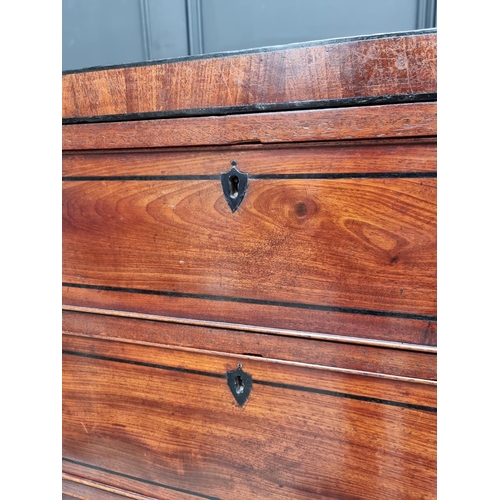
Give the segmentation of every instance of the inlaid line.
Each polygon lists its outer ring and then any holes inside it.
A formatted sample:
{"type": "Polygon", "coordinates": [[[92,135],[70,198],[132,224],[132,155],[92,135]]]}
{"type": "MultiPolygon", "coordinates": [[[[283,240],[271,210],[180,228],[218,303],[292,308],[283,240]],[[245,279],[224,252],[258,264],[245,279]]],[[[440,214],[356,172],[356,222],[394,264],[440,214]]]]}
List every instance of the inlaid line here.
{"type": "MultiPolygon", "coordinates": [[[[260,180],[292,180],[315,179],[357,179],[410,178],[437,178],[437,172],[378,172],[360,173],[356,172],[354,173],[317,173],[273,174],[249,174],[249,179],[260,180]]],[[[155,181],[210,180],[221,180],[221,175],[129,175],[127,176],[65,176],[61,179],[66,182],[85,181],[155,181]]]]}
{"type": "Polygon", "coordinates": [[[171,297],[199,299],[226,302],[233,302],[260,305],[264,305],[324,311],[366,315],[398,318],[405,319],[411,319],[437,322],[437,316],[399,312],[363,309],[299,303],[246,298],[240,297],[221,296],[205,294],[196,294],[181,292],[175,292],[152,290],[129,288],[63,282],[61,286],[75,288],[117,292],[171,297]]]}
{"type": "Polygon", "coordinates": [[[152,363],[137,361],[123,359],[80,352],[75,351],[63,350],[61,354],[72,355],[82,357],[122,363],[159,369],[192,374],[211,377],[214,378],[226,378],[225,374],[219,374],[211,372],[169,366],[152,363]]]}
{"type": "Polygon", "coordinates": [[[141,482],[147,484],[160,487],[171,490],[188,494],[202,498],[212,500],[220,500],[219,498],[207,495],[189,490],[172,486],[166,485],[162,483],[141,478],[131,475],[108,469],[72,459],[64,457],[62,457],[62,460],[71,463],[103,472],[129,479],[141,482]]]}
{"type": "MultiPolygon", "coordinates": [[[[273,382],[253,379],[252,383],[278,388],[320,394],[330,396],[356,400],[373,403],[406,408],[423,411],[432,412],[437,412],[437,408],[376,398],[316,388],[287,384],[273,382]]],[[[75,351],[63,350],[63,354],[95,359],[106,361],[115,362],[165,370],[192,374],[212,377],[213,378],[225,379],[227,375],[203,371],[150,363],[106,356],[75,351]]]]}
{"type": "Polygon", "coordinates": [[[62,125],[68,125],[92,123],[102,123],[177,118],[190,118],[208,116],[222,116],[239,114],[260,113],[265,112],[269,113],[274,112],[304,110],[302,111],[321,109],[351,107],[410,103],[429,102],[437,102],[437,93],[405,94],[330,99],[293,101],[277,103],[263,103],[234,106],[219,106],[207,108],[192,108],[175,110],[132,113],[62,118],[62,125]]]}

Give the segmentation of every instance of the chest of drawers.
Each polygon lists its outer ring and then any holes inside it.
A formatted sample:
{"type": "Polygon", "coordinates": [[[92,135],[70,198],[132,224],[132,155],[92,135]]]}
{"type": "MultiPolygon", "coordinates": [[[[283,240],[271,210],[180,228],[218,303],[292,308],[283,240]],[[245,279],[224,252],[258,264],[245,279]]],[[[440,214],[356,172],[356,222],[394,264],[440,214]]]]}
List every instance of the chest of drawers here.
{"type": "Polygon", "coordinates": [[[156,498],[417,499],[436,497],[436,32],[426,31],[352,38],[120,67],[99,68],[63,74],[63,495],[69,498],[156,498]]]}

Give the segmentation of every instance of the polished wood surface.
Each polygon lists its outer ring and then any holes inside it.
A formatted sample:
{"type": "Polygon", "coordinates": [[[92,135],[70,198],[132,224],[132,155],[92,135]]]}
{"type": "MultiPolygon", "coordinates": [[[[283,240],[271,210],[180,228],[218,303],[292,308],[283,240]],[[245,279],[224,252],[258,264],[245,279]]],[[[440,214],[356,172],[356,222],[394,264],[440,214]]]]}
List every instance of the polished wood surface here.
{"type": "Polygon", "coordinates": [[[65,401],[63,446],[66,459],[135,477],[220,498],[248,497],[267,498],[430,498],[435,482],[435,386],[303,367],[223,355],[219,356],[95,340],[64,338],[64,375],[63,392],[65,401]],[[239,362],[252,377],[253,390],[242,409],[238,406],[228,388],[225,376],[227,370],[236,367],[239,362]]]}
{"type": "Polygon", "coordinates": [[[63,335],[63,351],[81,353],[83,357],[94,356],[107,359],[118,359],[123,357],[132,363],[163,366],[168,366],[175,371],[192,370],[200,370],[204,373],[214,373],[225,379],[227,371],[235,368],[237,363],[241,363],[246,371],[250,371],[254,380],[267,380],[286,385],[292,383],[289,378],[290,373],[294,373],[301,388],[351,394],[365,398],[374,398],[386,401],[392,401],[404,405],[422,406],[436,409],[436,381],[418,380],[382,374],[370,374],[334,367],[324,367],[282,360],[262,359],[245,355],[236,355],[192,348],[156,345],[143,345],[103,338],[97,339],[74,335],[63,335]]]}
{"type": "Polygon", "coordinates": [[[373,373],[382,373],[410,378],[436,380],[436,358],[430,353],[435,353],[435,349],[420,349],[406,345],[382,343],[371,345],[365,343],[354,343],[326,336],[322,338],[306,338],[303,333],[292,337],[290,332],[284,331],[266,334],[241,330],[232,330],[215,326],[211,327],[176,323],[115,316],[103,311],[99,314],[70,311],[63,311],[63,332],[68,335],[86,336],[92,338],[105,338],[147,345],[162,345],[179,346],[272,359],[278,359],[308,364],[342,368],[373,373]]]}
{"type": "Polygon", "coordinates": [[[81,288],[74,285],[62,285],[63,306],[76,308],[106,310],[118,315],[135,316],[146,319],[151,315],[160,320],[166,319],[183,322],[198,322],[210,326],[223,324],[224,327],[267,333],[271,330],[288,330],[290,335],[299,335],[308,338],[318,338],[323,335],[353,339],[360,339],[364,342],[377,341],[433,346],[437,346],[437,326],[436,319],[417,319],[388,314],[363,314],[344,312],[331,308],[307,308],[297,305],[289,304],[285,307],[271,304],[258,304],[241,301],[235,298],[215,301],[209,298],[201,298],[170,295],[166,296],[159,293],[144,294],[124,289],[111,290],[100,288],[81,288]]]}
{"type": "Polygon", "coordinates": [[[218,297],[232,297],[263,301],[296,303],[432,316],[436,315],[436,179],[377,179],[251,180],[244,201],[237,212],[232,213],[223,195],[220,181],[131,181],[65,182],[63,190],[63,282],[68,283],[218,297]]]}
{"type": "Polygon", "coordinates": [[[436,92],[436,32],[423,32],[419,35],[384,37],[325,42],[314,45],[267,51],[258,50],[253,53],[226,54],[222,57],[202,58],[159,64],[73,73],[63,75],[63,118],[202,109],[210,108],[212,114],[220,107],[241,107],[252,105],[275,103],[291,103],[382,96],[410,95],[436,92]]]}
{"type": "Polygon", "coordinates": [[[123,148],[142,148],[180,146],[220,145],[250,143],[268,143],[320,141],[373,138],[436,136],[436,103],[425,103],[399,104],[389,106],[377,106],[299,111],[286,111],[278,113],[270,113],[166,119],[73,125],[63,125],[62,150],[110,149],[123,148]]]}
{"type": "Polygon", "coordinates": [[[126,499],[141,500],[155,500],[165,498],[169,500],[196,500],[202,498],[210,498],[209,496],[194,494],[175,487],[166,488],[164,484],[155,484],[154,482],[132,477],[126,474],[118,474],[114,471],[108,471],[100,467],[87,464],[82,464],[72,460],[63,458],[62,466],[63,470],[63,500],[67,498],[71,500],[75,498],[90,500],[122,500],[126,499]],[[87,479],[90,470],[93,479],[87,479]]]}
{"type": "Polygon", "coordinates": [[[367,141],[341,141],[330,143],[316,143],[276,145],[250,145],[222,147],[159,149],[143,150],[139,149],[108,151],[64,152],[62,161],[63,177],[96,177],[182,175],[220,175],[223,168],[233,161],[237,162],[239,170],[255,175],[264,174],[307,174],[350,173],[357,174],[372,173],[436,172],[436,141],[432,138],[367,141]]]}
{"type": "Polygon", "coordinates": [[[131,499],[436,499],[437,331],[436,286],[436,32],[425,31],[412,34],[384,35],[209,57],[71,73],[63,75],[63,498],[131,499]],[[233,213],[226,200],[220,179],[234,164],[249,177],[244,200],[233,213]]]}
{"type": "MultiPolygon", "coordinates": [[[[154,500],[152,496],[147,496],[135,493],[95,481],[86,480],[80,477],[65,473],[63,473],[63,499],[82,499],[105,500],[122,500],[126,499],[141,500],[154,500]]],[[[179,494],[178,496],[174,494],[168,497],[172,499],[186,500],[187,499],[192,500],[192,495],[179,494]]]]}

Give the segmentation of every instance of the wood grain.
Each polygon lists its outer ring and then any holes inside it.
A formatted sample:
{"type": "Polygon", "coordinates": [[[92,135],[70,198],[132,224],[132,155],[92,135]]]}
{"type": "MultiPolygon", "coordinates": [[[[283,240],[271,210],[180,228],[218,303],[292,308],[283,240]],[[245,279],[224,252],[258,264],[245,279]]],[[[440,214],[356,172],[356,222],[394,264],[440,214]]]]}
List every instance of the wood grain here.
{"type": "Polygon", "coordinates": [[[120,500],[124,498],[131,498],[139,500],[168,498],[168,500],[197,500],[208,497],[192,492],[188,493],[164,484],[158,485],[152,482],[117,472],[86,464],[63,457],[62,463],[63,475],[63,489],[74,491],[86,492],[80,495],[91,500],[111,500],[111,498],[104,496],[108,490],[116,495],[121,494],[120,500]],[[73,481],[71,486],[69,480],[73,481]],[[106,490],[102,490],[103,486],[106,490]]]}
{"type": "Polygon", "coordinates": [[[123,314],[155,315],[159,318],[174,319],[185,322],[210,322],[248,331],[266,332],[270,329],[285,329],[305,338],[313,338],[317,335],[337,336],[349,338],[359,341],[381,341],[428,346],[437,346],[437,322],[432,321],[386,316],[378,316],[323,310],[311,310],[295,307],[285,307],[229,301],[219,301],[214,305],[212,300],[199,298],[152,295],[145,295],[124,291],[114,291],[98,289],[75,288],[70,286],[62,286],[63,306],[91,308],[123,314]]]}
{"type": "Polygon", "coordinates": [[[244,368],[250,370],[254,379],[285,386],[298,386],[300,390],[313,391],[330,391],[347,394],[363,398],[373,398],[383,401],[391,401],[401,405],[436,408],[436,381],[408,379],[393,376],[346,370],[339,368],[300,364],[286,361],[247,357],[172,346],[143,346],[115,340],[79,337],[63,334],[63,351],[77,352],[85,355],[129,361],[142,364],[168,367],[171,371],[188,372],[203,372],[217,378],[224,377],[227,370],[235,368],[237,363],[242,363],[244,368]],[[295,382],[289,378],[291,373],[295,374],[295,382]]]}
{"type": "MultiPolygon", "coordinates": [[[[126,499],[139,500],[154,500],[154,498],[111,486],[95,481],[89,480],[63,473],[63,499],[65,494],[70,498],[86,499],[91,500],[122,500],[126,499]]],[[[192,495],[181,494],[178,496],[169,497],[181,500],[193,500],[192,495]]]]}
{"type": "Polygon", "coordinates": [[[63,123],[63,156],[63,498],[112,499],[324,499],[435,499],[436,487],[436,33],[424,33],[349,39],[202,58],[99,70],[63,75],[63,123]],[[250,175],[248,191],[239,209],[232,214],[223,195],[219,177],[233,162],[250,175]],[[228,387],[227,372],[239,366],[252,377],[252,392],[241,408],[228,387]]]}
{"type": "Polygon", "coordinates": [[[64,125],[62,135],[62,150],[69,150],[143,148],[239,144],[244,143],[271,143],[402,137],[427,136],[435,136],[437,132],[436,123],[436,103],[415,103],[386,106],[376,106],[300,111],[292,111],[238,115],[132,121],[109,123],[94,123],[74,125],[64,125]]]}
{"type": "Polygon", "coordinates": [[[187,294],[266,301],[386,311],[432,316],[436,314],[436,233],[435,179],[337,179],[316,181],[286,180],[251,180],[244,202],[236,213],[231,213],[218,181],[116,181],[63,183],[63,282],[187,294]]]}
{"type": "Polygon", "coordinates": [[[62,161],[63,177],[104,176],[210,175],[218,175],[229,169],[232,161],[236,161],[240,171],[247,172],[251,175],[262,174],[373,173],[406,172],[436,172],[436,140],[424,139],[402,139],[389,142],[351,142],[315,143],[274,146],[262,145],[209,148],[187,148],[183,150],[162,150],[90,151],[82,153],[66,152],[62,161]]]}
{"type": "Polygon", "coordinates": [[[63,311],[63,333],[72,335],[114,339],[146,345],[150,343],[186,347],[272,359],[277,359],[370,372],[382,373],[404,377],[436,380],[436,357],[433,353],[347,343],[336,341],[319,340],[281,335],[274,335],[219,328],[213,328],[111,316],[63,311]]]}
{"type": "Polygon", "coordinates": [[[155,112],[206,108],[235,107],[272,103],[305,102],[378,96],[403,95],[436,92],[436,33],[424,34],[365,40],[350,39],[342,43],[326,42],[322,45],[286,48],[279,50],[249,54],[227,54],[223,57],[200,59],[62,75],[62,118],[155,112]]]}
{"type": "Polygon", "coordinates": [[[103,359],[67,354],[63,355],[63,451],[64,457],[148,480],[188,489],[220,498],[385,498],[433,498],[435,494],[435,444],[436,414],[431,411],[333,395],[332,391],[371,395],[383,394],[384,399],[403,397],[408,401],[427,402],[435,398],[435,387],[296,367],[272,368],[273,364],[260,360],[245,361],[242,368],[253,377],[253,389],[244,407],[238,407],[226,384],[224,373],[238,362],[227,355],[216,358],[200,354],[128,345],[122,343],[70,338],[64,340],[64,349],[109,358],[103,359]],[[160,368],[161,363],[178,366],[180,371],[160,368]],[[143,361],[149,365],[120,362],[119,360],[143,361]],[[328,392],[297,389],[311,386],[328,392]]]}

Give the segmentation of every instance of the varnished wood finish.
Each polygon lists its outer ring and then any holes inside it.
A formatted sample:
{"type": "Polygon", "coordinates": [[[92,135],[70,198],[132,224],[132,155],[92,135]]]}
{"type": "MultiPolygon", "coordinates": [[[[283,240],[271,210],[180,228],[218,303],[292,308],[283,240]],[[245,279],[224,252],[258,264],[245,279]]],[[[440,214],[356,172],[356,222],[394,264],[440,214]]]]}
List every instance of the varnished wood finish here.
{"type": "Polygon", "coordinates": [[[237,325],[246,330],[266,332],[270,329],[286,329],[297,332],[306,338],[310,338],[318,334],[329,334],[346,337],[433,346],[437,344],[436,320],[424,320],[384,315],[373,315],[346,313],[333,310],[307,309],[296,307],[282,307],[277,305],[244,303],[233,300],[221,301],[199,298],[140,294],[125,290],[110,290],[62,286],[63,305],[70,306],[105,309],[126,315],[137,313],[141,314],[206,322],[223,323],[228,326],[237,325]]]}
{"type": "Polygon", "coordinates": [[[324,179],[306,183],[301,180],[252,180],[244,200],[237,212],[232,213],[224,198],[219,181],[145,181],[67,182],[63,190],[63,249],[64,253],[63,280],[67,283],[218,297],[232,297],[252,300],[373,310],[432,316],[436,315],[436,234],[435,179],[324,179]]]}
{"type": "Polygon", "coordinates": [[[310,391],[331,391],[359,396],[363,398],[374,398],[394,402],[398,405],[422,406],[436,409],[436,381],[417,380],[394,376],[356,371],[333,367],[324,367],[282,360],[262,359],[249,356],[229,354],[182,347],[150,345],[146,346],[107,339],[94,339],[63,334],[63,351],[87,354],[104,358],[123,359],[140,364],[166,366],[176,371],[200,371],[224,378],[227,370],[234,369],[237,363],[242,363],[245,371],[250,371],[254,380],[266,380],[283,385],[294,385],[293,380],[289,378],[292,372],[296,378],[295,383],[310,391]]]}
{"type": "Polygon", "coordinates": [[[436,134],[436,103],[415,103],[386,106],[375,106],[321,110],[293,111],[239,115],[133,121],[110,123],[93,123],[77,125],[63,125],[62,150],[110,149],[125,148],[144,148],[178,146],[222,145],[248,143],[272,143],[377,138],[432,136],[436,134]]]}
{"type": "MultiPolygon", "coordinates": [[[[185,490],[161,483],[157,483],[140,478],[131,476],[118,471],[114,471],[90,464],[87,464],[63,457],[62,461],[63,477],[73,479],[72,489],[86,490],[86,494],[89,500],[100,499],[98,495],[102,494],[102,489],[97,486],[102,486],[106,487],[114,493],[118,490],[122,495],[127,494],[134,498],[133,494],[140,499],[146,498],[176,500],[199,500],[200,498],[210,499],[211,496],[189,490],[185,490]],[[76,479],[87,478],[83,480],[89,485],[83,485],[80,480],[76,486],[76,479]]],[[[63,481],[63,488],[70,489],[67,481],[63,481]]],[[[108,500],[105,496],[103,500],[108,500]]]]}
{"type": "MultiPolygon", "coordinates": [[[[199,326],[209,328],[217,328],[275,335],[279,335],[291,337],[298,337],[326,341],[343,342],[351,344],[358,344],[369,345],[377,347],[386,347],[392,349],[401,349],[421,352],[436,353],[437,348],[428,341],[427,344],[412,344],[387,340],[380,340],[373,338],[367,338],[351,337],[335,334],[276,328],[265,326],[231,323],[219,321],[213,321],[204,319],[200,320],[193,318],[182,318],[180,315],[176,316],[169,316],[145,313],[134,311],[115,310],[75,305],[63,304],[63,311],[70,312],[83,313],[92,315],[96,314],[121,318],[128,318],[183,325],[199,326]]],[[[435,332],[429,327],[428,336],[435,335],[435,332]]],[[[361,317],[370,316],[367,314],[361,314],[361,317]]],[[[406,324],[412,324],[406,320],[406,324]]],[[[66,285],[66,289],[71,288],[66,285]]],[[[340,314],[347,315],[345,312],[340,314]]]]}
{"type": "Polygon", "coordinates": [[[220,328],[189,325],[103,315],[90,314],[65,311],[63,315],[63,333],[71,335],[113,339],[146,345],[159,344],[179,346],[272,359],[278,359],[310,364],[343,368],[367,372],[383,373],[411,378],[436,380],[436,358],[428,355],[430,351],[411,351],[408,345],[405,350],[382,345],[377,346],[344,342],[326,337],[322,340],[287,336],[283,331],[281,335],[275,335],[220,328]]]}
{"type": "Polygon", "coordinates": [[[120,472],[126,470],[129,475],[222,498],[374,498],[429,498],[435,487],[435,459],[434,454],[436,413],[432,410],[435,399],[435,386],[315,370],[256,360],[245,360],[242,367],[253,377],[253,389],[243,409],[239,409],[227,386],[224,374],[242,360],[228,356],[217,357],[187,352],[172,353],[168,350],[111,342],[69,338],[63,344],[65,416],[63,445],[66,458],[120,472]],[[257,476],[259,481],[249,481],[249,476],[257,476]],[[317,467],[320,454],[322,467],[317,467]]]}
{"type": "MultiPolygon", "coordinates": [[[[138,500],[155,500],[150,496],[146,496],[119,488],[111,487],[106,484],[88,480],[75,476],[63,473],[63,500],[65,497],[71,499],[75,498],[89,500],[123,500],[127,499],[138,500]]],[[[181,494],[178,496],[174,495],[169,497],[181,500],[193,500],[192,495],[181,494]]]]}
{"type": "Polygon", "coordinates": [[[65,118],[197,109],[225,107],[239,107],[262,104],[404,95],[436,92],[436,33],[425,33],[418,35],[362,40],[356,39],[304,47],[245,54],[234,54],[216,58],[190,60],[160,64],[111,69],[63,75],[63,87],[62,116],[65,118]]]}
{"type": "Polygon", "coordinates": [[[414,34],[386,35],[235,54],[65,74],[63,78],[63,438],[63,498],[114,499],[371,499],[436,499],[436,33],[420,32],[414,34]],[[234,164],[248,176],[248,188],[240,207],[232,213],[223,193],[220,176],[234,164]],[[228,385],[227,373],[239,369],[253,380],[246,403],[228,385]]]}
{"type": "Polygon", "coordinates": [[[341,141],[328,144],[322,143],[311,143],[280,146],[252,145],[245,146],[174,150],[145,150],[68,152],[63,155],[63,178],[82,177],[151,176],[170,175],[219,175],[232,161],[236,161],[240,171],[249,172],[253,175],[266,174],[286,175],[295,174],[334,174],[351,173],[358,174],[371,173],[436,172],[436,139],[407,139],[401,140],[370,142],[341,141]]]}

